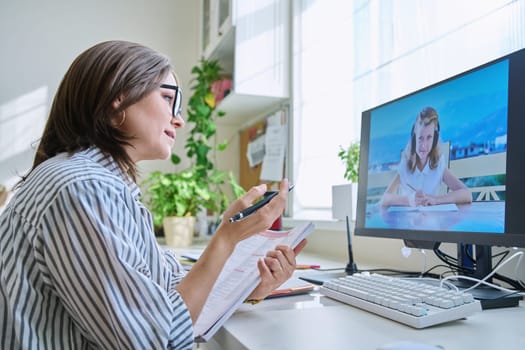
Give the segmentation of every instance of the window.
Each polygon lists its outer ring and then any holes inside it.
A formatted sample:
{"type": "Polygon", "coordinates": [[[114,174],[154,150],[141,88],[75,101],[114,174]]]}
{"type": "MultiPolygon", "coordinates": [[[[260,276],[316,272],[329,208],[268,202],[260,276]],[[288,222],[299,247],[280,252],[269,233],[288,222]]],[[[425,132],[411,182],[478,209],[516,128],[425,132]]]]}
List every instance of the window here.
{"type": "Polygon", "coordinates": [[[296,1],[294,21],[293,59],[294,93],[293,98],[294,132],[293,159],[293,178],[297,187],[304,190],[294,192],[294,201],[293,212],[295,218],[306,209],[315,211],[321,216],[331,207],[331,184],[344,183],[342,162],[336,157],[339,147],[358,137],[356,119],[352,114],[352,103],[353,53],[352,2],[343,0],[329,1],[296,1]]]}
{"type": "Polygon", "coordinates": [[[298,190],[294,194],[292,216],[299,219],[304,218],[322,220],[331,218],[331,185],[345,183],[343,166],[337,155],[340,146],[347,146],[351,141],[359,140],[361,111],[447,78],[470,68],[525,47],[525,0],[398,0],[295,0],[293,7],[293,114],[292,177],[298,190]]]}

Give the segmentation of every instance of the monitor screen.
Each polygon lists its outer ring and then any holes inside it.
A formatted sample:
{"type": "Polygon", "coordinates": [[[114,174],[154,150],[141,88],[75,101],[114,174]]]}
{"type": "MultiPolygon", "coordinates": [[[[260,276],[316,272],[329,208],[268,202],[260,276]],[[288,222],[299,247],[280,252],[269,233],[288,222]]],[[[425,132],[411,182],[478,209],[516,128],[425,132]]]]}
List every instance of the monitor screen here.
{"type": "Polygon", "coordinates": [[[449,242],[499,246],[514,246],[525,247],[525,225],[521,217],[525,215],[525,110],[525,49],[523,49],[418,91],[363,112],[357,212],[355,234],[359,235],[396,238],[410,241],[449,242]]]}

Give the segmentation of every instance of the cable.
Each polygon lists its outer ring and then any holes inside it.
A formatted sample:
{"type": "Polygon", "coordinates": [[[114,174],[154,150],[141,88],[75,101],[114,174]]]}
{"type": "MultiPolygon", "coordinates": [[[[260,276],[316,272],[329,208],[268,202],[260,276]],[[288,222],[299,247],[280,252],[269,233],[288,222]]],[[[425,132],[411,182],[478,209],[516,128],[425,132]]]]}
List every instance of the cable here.
{"type": "Polygon", "coordinates": [[[482,279],[480,281],[479,279],[466,276],[461,276],[461,275],[445,277],[445,278],[441,280],[441,284],[448,280],[453,279],[464,279],[477,282],[477,283],[466,289],[462,292],[467,292],[477,287],[481,284],[483,284],[499,290],[522,295],[525,294],[519,292],[498,286],[492,283],[486,282],[486,280],[493,276],[497,271],[512,260],[517,257],[521,259],[521,255],[523,255],[523,252],[517,252],[503,262],[496,268],[490,273],[482,279]]]}
{"type": "Polygon", "coordinates": [[[493,278],[497,279],[508,284],[513,288],[517,290],[524,291],[525,291],[525,286],[521,285],[520,281],[514,280],[506,276],[497,273],[495,274],[494,274],[493,278]]]}
{"type": "Polygon", "coordinates": [[[472,270],[459,265],[458,266],[457,259],[445,253],[438,248],[434,248],[434,250],[433,250],[437,257],[441,260],[451,268],[453,268],[457,270],[457,272],[462,272],[466,274],[468,274],[472,273],[472,270]]]}
{"type": "Polygon", "coordinates": [[[432,267],[425,272],[424,275],[430,276],[432,275],[437,277],[434,278],[438,278],[441,279],[444,274],[449,273],[457,273],[457,270],[453,269],[452,268],[451,270],[449,265],[448,265],[439,264],[432,267]],[[431,274],[431,271],[440,267],[444,267],[449,269],[448,271],[445,271],[438,275],[436,274],[431,274]]]}
{"type": "MultiPolygon", "coordinates": [[[[436,248],[434,252],[438,258],[448,265],[451,270],[447,272],[441,274],[440,278],[444,278],[445,273],[454,273],[458,274],[462,273],[466,275],[472,274],[474,270],[461,266],[457,264],[457,259],[451,256],[436,248]]],[[[497,273],[494,273],[493,277],[508,284],[512,287],[520,291],[525,289],[525,285],[522,281],[514,280],[510,278],[497,273]]],[[[493,270],[499,267],[503,260],[510,254],[510,250],[506,250],[499,253],[493,255],[492,258],[501,257],[495,266],[493,270]]],[[[471,255],[466,247],[464,247],[465,254],[475,265],[476,261],[471,255]]],[[[518,261],[516,265],[516,270],[520,263],[522,258],[521,254],[518,261]]],[[[454,276],[447,276],[451,278],[454,276]]],[[[517,271],[514,272],[517,274],[517,271]]]]}

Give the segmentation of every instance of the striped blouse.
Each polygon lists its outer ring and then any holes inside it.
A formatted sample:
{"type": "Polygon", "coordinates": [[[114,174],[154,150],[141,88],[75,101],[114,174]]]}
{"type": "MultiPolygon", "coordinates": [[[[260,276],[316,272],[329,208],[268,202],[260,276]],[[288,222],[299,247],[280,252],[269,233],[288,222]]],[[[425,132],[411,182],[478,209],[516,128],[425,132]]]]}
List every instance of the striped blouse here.
{"type": "Polygon", "coordinates": [[[123,175],[112,158],[105,155],[96,147],[71,155],[60,154],[37,167],[18,191],[0,217],[0,349],[191,349],[193,344],[193,329],[188,309],[174,288],[184,275],[183,269],[171,252],[163,250],[157,245],[153,232],[151,215],[139,201],[140,191],[136,184],[123,175]]]}

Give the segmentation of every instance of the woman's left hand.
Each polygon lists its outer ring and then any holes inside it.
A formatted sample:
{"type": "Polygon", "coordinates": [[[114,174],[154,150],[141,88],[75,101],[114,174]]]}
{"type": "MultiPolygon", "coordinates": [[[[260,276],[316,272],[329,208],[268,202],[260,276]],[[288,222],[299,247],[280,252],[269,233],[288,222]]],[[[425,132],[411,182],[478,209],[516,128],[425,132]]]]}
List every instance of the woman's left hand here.
{"type": "Polygon", "coordinates": [[[267,252],[266,256],[258,261],[258,267],[261,277],[261,281],[248,298],[252,300],[262,300],[291,277],[296,267],[296,255],[303,249],[307,242],[304,240],[299,243],[295,249],[283,245],[277,246],[274,250],[267,252]]]}

